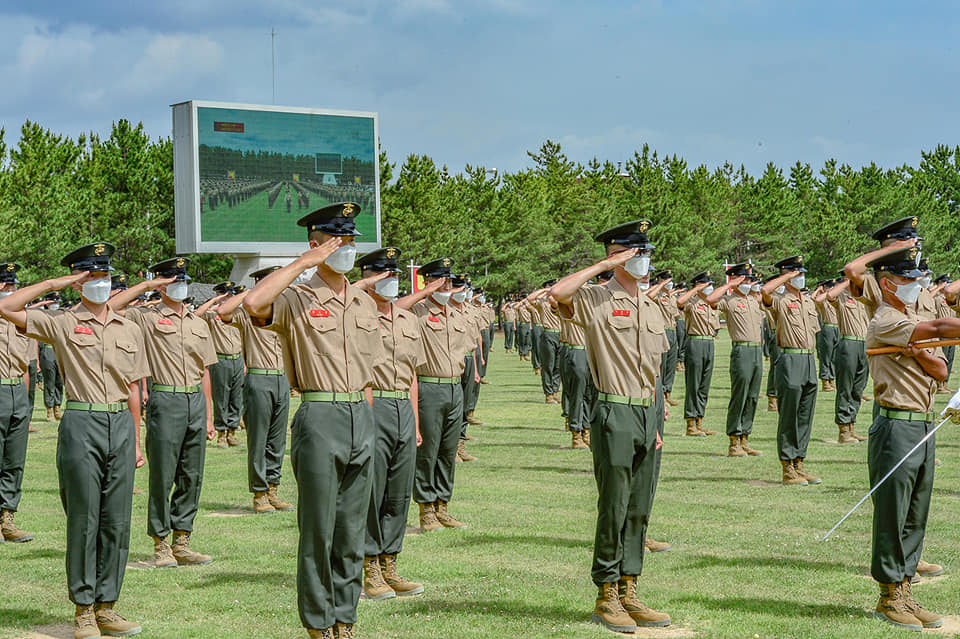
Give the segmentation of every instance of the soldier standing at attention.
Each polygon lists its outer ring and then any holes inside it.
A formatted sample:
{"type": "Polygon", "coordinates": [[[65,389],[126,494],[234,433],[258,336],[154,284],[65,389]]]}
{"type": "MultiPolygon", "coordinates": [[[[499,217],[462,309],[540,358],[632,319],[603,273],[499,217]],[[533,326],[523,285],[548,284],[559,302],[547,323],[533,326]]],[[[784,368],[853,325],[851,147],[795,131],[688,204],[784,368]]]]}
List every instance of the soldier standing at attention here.
{"type": "Polygon", "coordinates": [[[501,308],[501,320],[504,332],[504,345],[506,354],[513,352],[515,338],[517,330],[517,313],[512,300],[508,298],[503,304],[501,308]]]}
{"type": "MultiPolygon", "coordinates": [[[[868,455],[869,480],[874,486],[935,427],[934,398],[937,382],[946,376],[946,363],[939,349],[922,349],[916,341],[960,337],[960,321],[953,319],[924,320],[913,310],[921,289],[918,280],[923,274],[917,267],[917,248],[911,247],[890,252],[868,263],[881,297],[867,330],[866,347],[897,346],[899,351],[891,354],[869,355],[869,364],[879,409],[871,430],[868,455]]],[[[874,505],[871,574],[880,585],[881,594],[874,615],[896,626],[913,630],[941,627],[942,617],[923,608],[912,597],[911,580],[918,571],[934,478],[935,439],[932,435],[927,442],[912,454],[872,495],[874,505]]]]}
{"type": "Polygon", "coordinates": [[[513,302],[513,307],[517,313],[517,351],[521,361],[529,361],[531,348],[531,314],[523,299],[513,302]]]}
{"type": "MultiPolygon", "coordinates": [[[[27,384],[25,379],[34,346],[33,340],[23,335],[15,323],[5,318],[0,318],[0,510],[0,543],[7,541],[17,543],[29,542],[34,538],[32,534],[22,530],[14,524],[13,520],[21,499],[21,490],[27,447],[32,406],[28,404],[27,384]]],[[[0,295],[5,298],[18,289],[17,271],[22,267],[15,263],[0,264],[0,295]]]]}
{"type": "Polygon", "coordinates": [[[293,387],[300,389],[301,403],[291,426],[291,462],[298,484],[298,514],[299,536],[297,585],[299,616],[310,637],[325,639],[352,637],[357,605],[362,587],[364,542],[367,513],[370,499],[375,426],[369,389],[374,382],[373,365],[384,357],[374,301],[343,276],[355,266],[355,216],[361,211],[358,203],[348,202],[325,206],[302,217],[297,223],[307,228],[310,248],[296,260],[263,278],[242,302],[255,325],[263,325],[283,336],[288,360],[287,374],[293,387]],[[293,285],[298,276],[316,266],[316,273],[306,284],[293,285]]]}
{"type": "Polygon", "coordinates": [[[104,241],[73,250],[60,263],[71,270],[71,275],[41,282],[14,292],[0,302],[0,315],[31,337],[52,344],[58,361],[62,363],[68,399],[58,432],[57,465],[61,499],[66,515],[66,568],[69,597],[75,605],[74,639],[136,635],[141,626],[122,617],[114,609],[120,593],[128,555],[133,488],[135,467],[143,464],[136,425],[139,421],[139,380],[149,374],[141,333],[135,324],[117,315],[105,304],[110,294],[110,258],[115,248],[104,241]],[[69,286],[81,292],[81,302],[77,308],[53,314],[34,309],[23,310],[37,296],[69,286]]]}
{"type": "Polygon", "coordinates": [[[849,280],[841,277],[825,293],[827,300],[836,309],[840,339],[835,351],[836,392],[835,411],[835,421],[839,428],[838,442],[842,444],[866,441],[866,437],[859,436],[855,431],[855,425],[869,373],[865,344],[868,320],[866,310],[863,304],[852,297],[849,292],[849,280]]]}
{"type": "Polygon", "coordinates": [[[715,308],[726,288],[715,289],[709,271],[704,271],[692,277],[690,290],[681,295],[677,301],[678,307],[683,309],[687,334],[685,365],[685,391],[684,414],[687,426],[686,436],[700,436],[715,435],[716,431],[703,428],[702,422],[707,404],[713,371],[715,346],[714,341],[719,324],[719,316],[715,308]]]}
{"type": "Polygon", "coordinates": [[[642,570],[645,547],[645,536],[655,488],[656,450],[663,444],[658,432],[655,402],[656,384],[662,353],[669,349],[659,306],[640,289],[640,284],[649,282],[650,258],[653,247],[645,236],[651,222],[644,220],[619,225],[598,235],[595,239],[605,245],[606,259],[562,279],[550,290],[564,316],[573,319],[584,327],[588,358],[598,391],[594,420],[592,424],[594,471],[599,494],[592,577],[599,590],[592,620],[615,632],[635,633],[637,626],[663,626],[671,624],[669,615],[651,609],[637,598],[637,580],[642,570]],[[615,269],[614,279],[604,286],[585,286],[591,278],[608,269],[615,269]]]}
{"type": "Polygon", "coordinates": [[[213,558],[191,550],[190,540],[198,507],[204,469],[206,442],[215,436],[210,408],[210,383],[208,367],[217,362],[206,321],[185,309],[182,302],[187,296],[189,258],[171,258],[148,267],[158,278],[142,282],[112,297],[109,303],[114,310],[121,311],[139,326],[143,334],[151,381],[147,406],[147,436],[145,449],[149,462],[148,534],[153,540],[155,566],[159,568],[209,564],[213,558]],[[161,304],[155,307],[127,307],[130,301],[149,289],[159,289],[161,304]],[[167,540],[172,533],[173,544],[167,540]]]}
{"type": "Polygon", "coordinates": [[[803,466],[811,433],[817,394],[817,371],[814,351],[819,324],[814,301],[802,294],[805,283],[805,271],[802,256],[798,255],[780,261],[773,266],[780,270],[780,275],[767,282],[762,289],[763,303],[769,309],[775,324],[780,355],[775,367],[776,390],[779,405],[778,428],[778,452],[782,467],[782,484],[789,486],[821,483],[821,479],[807,472],[803,466]],[[786,286],[783,295],[775,292],[781,285],[786,286]]]}
{"type": "Polygon", "coordinates": [[[480,386],[481,337],[484,321],[477,307],[467,303],[470,292],[471,277],[465,273],[452,278],[452,286],[458,290],[453,293],[448,304],[450,312],[462,317],[464,326],[468,327],[468,337],[471,341],[472,347],[464,356],[464,369],[460,379],[463,392],[463,412],[460,438],[457,449],[457,461],[464,462],[476,461],[478,458],[466,452],[465,445],[467,438],[467,425],[478,421],[473,419],[473,408],[477,402],[480,386]]]}
{"type": "MultiPolygon", "coordinates": [[[[767,378],[766,393],[768,400],[767,412],[779,412],[776,385],[776,365],[780,357],[780,351],[777,341],[776,322],[769,307],[763,306],[761,292],[760,302],[764,312],[764,341],[767,348],[769,363],[767,378]]],[[[775,292],[782,295],[785,291],[785,287],[781,285],[775,292]]],[[[777,276],[771,276],[766,282],[772,281],[777,276]]]]}
{"type": "Polygon", "coordinates": [[[542,388],[546,403],[561,403],[558,395],[561,381],[559,367],[560,343],[559,337],[560,329],[560,320],[556,313],[551,309],[547,294],[549,289],[557,281],[553,279],[545,282],[540,291],[531,296],[530,300],[539,318],[542,329],[540,340],[540,371],[542,388]]]}
{"type": "Polygon", "coordinates": [[[484,320],[482,334],[482,358],[480,362],[480,368],[479,372],[481,380],[481,384],[485,385],[490,383],[486,378],[486,373],[489,357],[489,353],[493,343],[494,337],[495,321],[496,317],[493,309],[486,305],[485,291],[481,288],[477,288],[471,293],[471,297],[467,300],[479,308],[481,316],[484,320]]]}
{"type": "MultiPolygon", "coordinates": [[[[229,298],[218,306],[217,313],[223,322],[228,322],[240,331],[244,360],[247,366],[246,375],[243,385],[243,406],[247,435],[248,490],[253,494],[253,509],[257,514],[294,510],[294,506],[280,499],[278,493],[285,450],[289,408],[290,386],[284,371],[283,344],[281,336],[275,332],[253,324],[249,314],[239,307],[249,291],[244,291],[229,298]]],[[[253,272],[250,276],[256,284],[280,267],[272,266],[253,272]]]]}
{"type": "Polygon", "coordinates": [[[397,572],[397,559],[402,547],[413,486],[417,449],[420,441],[414,404],[418,399],[416,368],[426,362],[417,316],[394,304],[399,292],[399,248],[387,247],[367,254],[357,264],[363,277],[388,274],[366,290],[376,303],[379,319],[379,329],[385,357],[374,365],[373,406],[376,432],[373,455],[373,485],[367,519],[364,564],[364,593],[372,600],[419,595],[424,591],[423,585],[406,579],[397,572]]]}
{"type": "Polygon", "coordinates": [[[819,377],[821,381],[821,390],[825,392],[836,391],[834,362],[835,354],[840,337],[838,325],[837,310],[826,298],[825,293],[832,283],[832,280],[825,280],[818,283],[817,287],[812,296],[815,303],[821,328],[817,335],[816,347],[819,360],[819,377]]]}
{"type": "Polygon", "coordinates": [[[722,296],[718,308],[725,313],[727,329],[732,343],[729,369],[731,384],[730,398],[727,411],[726,431],[729,438],[728,457],[760,456],[761,452],[749,446],[748,440],[752,430],[763,373],[763,363],[761,337],[763,314],[759,303],[751,294],[750,266],[746,262],[728,267],[726,274],[730,279],[728,285],[733,289],[733,293],[722,296]]]}
{"type": "MultiPolygon", "coordinates": [[[[213,410],[214,426],[217,432],[217,448],[240,446],[240,442],[236,436],[243,410],[243,389],[245,366],[242,354],[242,339],[239,329],[227,321],[220,318],[215,309],[208,309],[199,314],[208,324],[218,360],[210,369],[211,391],[213,398],[213,410]]],[[[232,297],[235,284],[229,280],[214,285],[214,292],[219,294],[218,298],[220,304],[232,297]]]]}
{"type": "MultiPolygon", "coordinates": [[[[948,274],[941,274],[934,282],[933,292],[936,303],[936,315],[937,319],[957,317],[957,313],[952,309],[946,299],[944,291],[946,287],[951,281],[948,274]]],[[[956,391],[946,386],[952,371],[956,347],[952,345],[942,348],[947,364],[948,377],[939,384],[937,393],[952,394],[956,391]]]]}

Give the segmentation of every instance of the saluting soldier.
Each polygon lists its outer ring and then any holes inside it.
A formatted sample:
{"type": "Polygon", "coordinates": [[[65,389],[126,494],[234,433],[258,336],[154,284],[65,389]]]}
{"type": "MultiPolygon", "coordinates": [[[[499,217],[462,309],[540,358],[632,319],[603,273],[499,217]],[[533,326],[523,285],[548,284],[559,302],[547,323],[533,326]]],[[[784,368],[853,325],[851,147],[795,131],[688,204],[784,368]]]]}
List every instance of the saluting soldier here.
{"type": "Polygon", "coordinates": [[[189,258],[178,257],[162,261],[148,267],[158,278],[140,283],[112,297],[109,305],[122,312],[139,326],[143,334],[151,380],[147,405],[147,435],[145,449],[149,462],[149,486],[147,532],[154,542],[154,561],[157,568],[209,564],[213,557],[192,550],[190,545],[203,479],[206,441],[214,438],[212,417],[209,367],[217,361],[207,323],[184,307],[182,303],[187,296],[189,258]],[[161,304],[155,307],[128,307],[129,302],[151,288],[161,295],[161,304]]]}
{"type": "Polygon", "coordinates": [[[760,304],[751,294],[750,265],[746,263],[731,265],[726,271],[732,293],[723,296],[718,305],[719,310],[723,311],[732,345],[729,369],[731,384],[731,393],[727,411],[726,429],[729,440],[728,457],[758,456],[763,454],[749,445],[763,373],[763,362],[761,338],[763,314],[760,304]]]}
{"type": "MultiPolygon", "coordinates": [[[[780,352],[777,340],[776,323],[770,308],[763,304],[761,292],[760,302],[764,312],[764,341],[767,350],[769,365],[767,376],[766,394],[768,399],[767,412],[779,412],[776,385],[776,365],[779,360],[780,352]]],[[[783,294],[786,287],[782,285],[774,291],[778,294],[783,294]]],[[[777,276],[770,276],[764,283],[771,281],[777,276]]]]}
{"type": "Polygon", "coordinates": [[[27,335],[52,345],[64,373],[67,401],[58,432],[57,465],[61,499],[66,515],[66,568],[69,597],[75,605],[74,639],[134,635],[140,633],[140,626],[121,617],[114,608],[119,597],[128,555],[133,487],[135,467],[143,463],[136,426],[139,422],[139,380],[149,374],[142,337],[136,325],[113,312],[106,304],[110,291],[110,258],[115,248],[104,241],[75,249],[60,262],[71,271],[71,275],[47,280],[19,290],[0,302],[0,313],[27,335]],[[37,296],[69,286],[80,291],[81,301],[77,308],[52,314],[37,309],[23,310],[37,296]]]}
{"type": "Polygon", "coordinates": [[[776,388],[779,407],[778,424],[778,452],[782,467],[782,485],[798,485],[819,484],[823,480],[805,471],[804,465],[813,422],[817,391],[817,370],[814,352],[819,323],[814,301],[802,293],[805,283],[805,269],[801,254],[778,261],[775,266],[781,273],[762,287],[763,304],[768,307],[775,324],[780,355],[775,367],[776,388]],[[786,286],[783,295],[775,292],[781,285],[786,286]]]}
{"type": "Polygon", "coordinates": [[[291,461],[298,484],[298,605],[301,621],[311,637],[331,639],[335,630],[339,637],[352,637],[361,588],[365,529],[371,488],[375,424],[368,390],[374,382],[373,366],[383,355],[375,302],[343,276],[353,268],[356,255],[354,237],[359,235],[354,221],[361,207],[352,201],[325,206],[302,217],[297,224],[307,227],[310,249],[294,261],[267,276],[244,298],[243,305],[255,322],[281,334],[286,344],[287,374],[292,386],[300,390],[301,403],[291,426],[291,461]],[[304,284],[293,285],[298,276],[316,266],[316,273],[304,284]]]}
{"type": "Polygon", "coordinates": [[[569,318],[559,315],[561,322],[561,333],[562,347],[561,351],[563,379],[562,378],[564,408],[567,415],[567,426],[572,434],[571,449],[587,449],[591,444],[590,421],[590,409],[595,393],[586,352],[586,340],[583,326],[569,318]]]}
{"type": "MultiPolygon", "coordinates": [[[[21,530],[13,521],[20,502],[32,407],[28,402],[27,384],[25,379],[34,346],[33,340],[23,334],[13,321],[0,316],[0,510],[0,543],[7,541],[15,543],[29,542],[34,538],[31,533],[21,530]]],[[[0,264],[0,297],[8,297],[18,288],[17,272],[21,267],[18,263],[9,262],[0,264]]]]}
{"type": "Polygon", "coordinates": [[[821,328],[817,335],[816,348],[819,361],[819,377],[821,381],[821,390],[825,392],[836,391],[834,361],[836,351],[840,337],[838,325],[837,310],[826,298],[825,293],[832,283],[832,280],[823,280],[817,284],[817,288],[812,295],[816,307],[821,328]]]}
{"type": "Polygon", "coordinates": [[[406,529],[407,514],[412,494],[417,450],[420,440],[414,403],[418,401],[417,367],[426,361],[417,315],[394,304],[399,294],[399,259],[401,251],[393,246],[368,253],[357,264],[363,277],[387,274],[366,291],[376,301],[384,358],[374,365],[373,408],[376,431],[372,466],[373,478],[370,504],[367,517],[364,565],[364,593],[372,600],[419,595],[424,591],[423,585],[406,579],[398,573],[397,564],[406,529]]]}
{"type": "MultiPolygon", "coordinates": [[[[960,321],[953,319],[924,320],[914,309],[920,287],[918,280],[923,274],[917,267],[917,247],[908,247],[891,252],[868,262],[881,297],[867,330],[866,347],[896,346],[900,349],[894,353],[868,356],[879,411],[871,430],[868,455],[869,479],[874,486],[935,427],[934,398],[937,382],[946,376],[946,363],[939,349],[925,349],[914,344],[925,339],[960,337],[960,321]]],[[[935,454],[935,437],[931,436],[925,444],[906,458],[905,462],[873,494],[874,505],[871,574],[880,585],[881,593],[875,615],[896,626],[916,630],[942,626],[942,618],[919,605],[912,596],[911,581],[918,571],[934,478],[935,454]]]]}
{"type": "Polygon", "coordinates": [[[663,355],[660,374],[666,403],[671,406],[676,406],[681,403],[671,397],[676,374],[678,353],[677,318],[681,316],[674,290],[673,273],[668,269],[657,271],[656,276],[657,283],[663,283],[656,296],[656,301],[664,317],[666,334],[670,348],[663,355]]]}
{"type": "MultiPolygon", "coordinates": [[[[235,437],[243,412],[243,388],[245,367],[242,350],[242,338],[239,329],[228,321],[221,319],[213,307],[200,314],[208,324],[217,356],[217,363],[210,367],[211,391],[213,399],[213,412],[214,426],[217,433],[217,448],[223,448],[239,446],[241,442],[235,437]]],[[[223,281],[214,286],[214,292],[218,294],[220,305],[231,297],[236,284],[231,281],[223,281]]]]}
{"type": "Polygon", "coordinates": [[[479,363],[480,367],[479,373],[481,379],[480,383],[485,385],[490,383],[486,378],[486,373],[489,357],[489,353],[493,343],[494,337],[494,332],[496,315],[492,308],[487,305],[485,293],[483,288],[479,287],[472,291],[468,301],[478,307],[484,320],[484,324],[482,334],[482,358],[479,363]]]}
{"type": "MultiPolygon", "coordinates": [[[[241,308],[241,303],[249,291],[242,291],[221,303],[217,310],[219,317],[240,331],[246,374],[243,384],[243,407],[247,438],[248,489],[253,495],[253,509],[257,514],[294,510],[294,506],[281,500],[278,493],[286,447],[286,438],[289,410],[290,386],[284,371],[283,341],[280,334],[254,324],[247,312],[241,308]]],[[[273,266],[254,271],[250,276],[256,284],[280,267],[273,266]]]]}
{"type": "Polygon", "coordinates": [[[518,323],[517,330],[517,351],[521,361],[528,361],[530,357],[532,339],[531,334],[531,312],[522,299],[515,302],[513,305],[517,312],[517,319],[518,323]]]}
{"type": "Polygon", "coordinates": [[[541,361],[540,357],[541,351],[541,344],[543,333],[543,325],[537,308],[530,300],[530,295],[524,301],[527,307],[530,318],[530,358],[534,371],[535,375],[541,375],[541,361]]]}
{"type": "Polygon", "coordinates": [[[552,279],[545,282],[539,291],[529,297],[530,302],[539,320],[541,327],[539,357],[541,383],[546,403],[561,403],[558,395],[560,388],[559,356],[560,344],[559,336],[560,330],[560,319],[551,308],[547,295],[548,290],[557,280],[552,279]]]}
{"type": "Polygon", "coordinates": [[[478,458],[466,452],[465,444],[468,424],[479,421],[473,419],[472,411],[477,402],[480,385],[480,375],[479,370],[482,353],[481,344],[481,333],[484,323],[478,308],[466,303],[470,290],[471,277],[465,273],[452,278],[452,286],[457,290],[452,294],[448,305],[451,313],[461,316],[464,324],[468,329],[468,338],[471,342],[471,347],[464,357],[464,369],[460,379],[463,392],[463,412],[460,438],[457,449],[457,460],[463,462],[476,461],[478,458]]]}
{"type": "MultiPolygon", "coordinates": [[[[63,390],[63,381],[57,361],[51,346],[40,342],[38,362],[43,386],[43,396],[47,421],[60,420],[62,416],[63,390]]],[[[60,296],[59,291],[54,291],[44,296],[44,301],[50,302],[46,307],[49,312],[58,312],[51,306],[56,305],[59,309],[60,296]]]]}
{"type": "Polygon", "coordinates": [[[504,332],[504,343],[505,353],[513,352],[515,339],[517,331],[517,312],[514,307],[512,299],[508,298],[501,306],[501,320],[504,332]]]}
{"type": "Polygon", "coordinates": [[[592,577],[599,590],[592,620],[616,632],[635,632],[638,626],[666,626],[671,618],[644,605],[637,597],[637,580],[642,570],[645,547],[645,535],[655,487],[656,451],[662,444],[654,411],[656,384],[662,354],[668,347],[662,315],[656,303],[645,295],[638,283],[649,282],[650,258],[653,247],[646,234],[651,222],[642,219],[606,230],[595,238],[606,247],[606,259],[562,279],[550,289],[563,314],[584,326],[588,358],[598,393],[592,429],[594,469],[599,495],[592,577]],[[615,269],[614,278],[605,286],[584,286],[591,278],[608,269],[615,269]]]}
{"type": "Polygon", "coordinates": [[[849,291],[850,281],[844,277],[834,281],[833,286],[826,291],[826,298],[836,311],[840,338],[835,351],[836,394],[835,407],[835,422],[839,428],[838,442],[842,444],[855,443],[868,439],[857,434],[855,430],[855,425],[869,374],[865,343],[868,321],[866,309],[862,303],[852,297],[849,291]]]}
{"type": "Polygon", "coordinates": [[[677,299],[678,307],[683,310],[687,335],[685,365],[685,391],[684,412],[687,436],[701,436],[714,435],[717,431],[702,427],[712,378],[715,350],[714,339],[719,326],[719,316],[715,307],[724,293],[725,288],[715,289],[709,271],[704,271],[695,275],[691,281],[691,288],[677,299]]]}
{"type": "MultiPolygon", "coordinates": [[[[945,273],[937,277],[934,283],[934,295],[936,303],[936,315],[937,319],[957,317],[957,313],[950,306],[946,299],[945,292],[945,287],[951,283],[949,275],[945,273]]],[[[948,377],[939,384],[937,393],[953,394],[955,391],[947,386],[948,381],[952,370],[956,348],[953,344],[942,348],[942,350],[947,362],[948,377]]]]}

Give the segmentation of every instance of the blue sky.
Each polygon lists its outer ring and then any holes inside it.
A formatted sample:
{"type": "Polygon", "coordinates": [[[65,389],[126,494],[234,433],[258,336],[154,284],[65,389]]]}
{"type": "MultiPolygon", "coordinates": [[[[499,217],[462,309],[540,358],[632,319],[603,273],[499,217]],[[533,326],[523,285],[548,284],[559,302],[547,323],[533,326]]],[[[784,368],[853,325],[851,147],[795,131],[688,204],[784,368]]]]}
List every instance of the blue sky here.
{"type": "Polygon", "coordinates": [[[123,117],[143,123],[152,137],[171,135],[170,104],[190,99],[271,104],[270,29],[276,28],[278,105],[380,112],[380,139],[392,162],[420,152],[458,172],[468,163],[512,172],[530,165],[526,152],[535,150],[547,139],[558,141],[573,160],[626,160],[646,142],[661,154],[680,154],[691,164],[743,164],[756,175],[769,161],[786,168],[799,160],[819,168],[828,157],[857,166],[874,161],[885,167],[919,163],[921,150],[960,142],[956,113],[960,95],[960,59],[955,45],[960,7],[956,2],[885,2],[714,0],[710,2],[513,0],[351,0],[344,2],[277,0],[175,0],[170,2],[6,0],[0,10],[0,122],[12,143],[26,118],[69,136],[87,131],[108,132],[112,121],[123,117]]]}

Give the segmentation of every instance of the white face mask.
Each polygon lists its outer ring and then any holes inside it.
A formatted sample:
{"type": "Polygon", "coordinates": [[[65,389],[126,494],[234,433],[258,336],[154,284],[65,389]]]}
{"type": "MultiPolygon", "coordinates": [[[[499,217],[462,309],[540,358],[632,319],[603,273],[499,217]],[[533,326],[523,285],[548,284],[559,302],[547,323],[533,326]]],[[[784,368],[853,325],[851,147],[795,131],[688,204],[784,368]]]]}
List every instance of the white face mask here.
{"type": "Polygon", "coordinates": [[[637,255],[637,256],[630,258],[624,265],[625,270],[633,277],[636,279],[640,279],[649,274],[651,259],[649,255],[637,255]]]}
{"type": "Polygon", "coordinates": [[[95,304],[104,304],[109,299],[112,285],[110,278],[104,278],[88,281],[83,283],[81,291],[83,298],[95,304]]]}
{"type": "Polygon", "coordinates": [[[3,291],[1,292],[0,293],[0,299],[6,298],[7,297],[11,295],[13,291],[3,291]]]}
{"type": "Polygon", "coordinates": [[[749,294],[749,293],[752,289],[751,285],[747,284],[740,284],[737,288],[741,294],[745,295],[749,294]]]}
{"type": "Polygon", "coordinates": [[[48,308],[49,310],[54,311],[59,310],[60,308],[60,304],[51,304],[48,308]]]}
{"type": "Polygon", "coordinates": [[[188,284],[185,280],[180,282],[176,282],[169,284],[166,288],[166,294],[171,300],[179,302],[187,298],[188,296],[188,284]]]}
{"type": "Polygon", "coordinates": [[[761,288],[762,288],[760,284],[754,284],[750,287],[752,292],[761,292],[761,288]]]}
{"type": "Polygon", "coordinates": [[[805,274],[801,274],[791,278],[790,282],[790,286],[798,290],[802,290],[805,285],[805,274]]]}
{"type": "Polygon", "coordinates": [[[647,282],[638,282],[638,288],[641,290],[647,290],[650,288],[650,284],[648,280],[647,282]]]}
{"type": "Polygon", "coordinates": [[[712,284],[710,284],[703,289],[703,294],[708,296],[714,292],[715,288],[712,284]]]}
{"type": "Polygon", "coordinates": [[[921,291],[921,282],[917,281],[913,281],[908,284],[897,286],[895,293],[896,297],[906,305],[911,305],[916,303],[921,291]]]}
{"type": "Polygon", "coordinates": [[[485,295],[482,295],[482,294],[477,298],[480,304],[484,304],[486,301],[485,295]]]}
{"type": "Polygon", "coordinates": [[[436,303],[441,306],[445,306],[449,303],[451,296],[451,292],[441,292],[437,291],[439,292],[434,292],[431,296],[436,303]]]}
{"type": "Polygon", "coordinates": [[[776,293],[781,295],[785,293],[785,287],[784,285],[780,285],[776,290],[776,293]]]}
{"type": "Polygon", "coordinates": [[[348,244],[340,247],[323,262],[335,272],[343,274],[351,270],[354,265],[357,250],[355,245],[348,244]]]}
{"type": "Polygon", "coordinates": [[[931,283],[931,277],[929,276],[925,276],[919,280],[922,288],[926,289],[930,287],[931,283]]]}
{"type": "Polygon", "coordinates": [[[399,279],[396,277],[389,277],[374,283],[374,289],[375,293],[380,296],[391,301],[397,298],[399,293],[399,279]]]}
{"type": "Polygon", "coordinates": [[[473,298],[473,291],[469,289],[465,291],[466,293],[466,301],[471,301],[473,298]]]}
{"type": "Polygon", "coordinates": [[[463,303],[467,298],[467,291],[459,291],[452,294],[452,301],[459,303],[463,303]]]}
{"type": "Polygon", "coordinates": [[[673,281],[668,281],[664,286],[664,290],[670,291],[674,289],[674,285],[673,281]]]}

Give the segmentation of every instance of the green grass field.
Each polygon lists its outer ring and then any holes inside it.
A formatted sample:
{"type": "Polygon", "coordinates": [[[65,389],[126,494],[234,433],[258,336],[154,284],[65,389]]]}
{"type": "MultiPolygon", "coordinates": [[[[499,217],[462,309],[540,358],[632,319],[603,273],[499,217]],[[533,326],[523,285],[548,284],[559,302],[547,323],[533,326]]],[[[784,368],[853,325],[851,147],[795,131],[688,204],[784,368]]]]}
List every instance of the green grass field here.
{"type": "MultiPolygon", "coordinates": [[[[782,488],[775,446],[776,417],[762,401],[751,443],[766,454],[758,458],[727,459],[723,423],[729,386],[727,370],[729,340],[723,331],[717,341],[717,361],[706,423],[722,433],[708,438],[684,438],[681,407],[674,408],[667,424],[661,477],[649,532],[652,537],[673,543],[672,551],[647,556],[639,590],[644,602],[673,616],[673,627],[638,634],[645,637],[792,638],[874,638],[910,635],[871,618],[878,592],[868,573],[872,507],[865,503],[826,544],[817,541],[867,490],[866,444],[839,446],[832,418],[834,393],[820,393],[807,469],[823,477],[822,486],[782,488]]],[[[470,431],[480,439],[468,446],[480,461],[459,465],[451,512],[469,525],[469,529],[407,536],[400,563],[401,573],[427,585],[423,597],[360,603],[357,636],[367,638],[595,638],[616,636],[588,622],[596,591],[589,577],[596,499],[590,452],[570,450],[558,405],[547,406],[529,364],[504,354],[499,333],[476,414],[487,423],[470,431]]],[[[254,516],[246,489],[245,448],[222,450],[210,447],[193,546],[216,557],[209,567],[169,570],[127,569],[119,612],[142,623],[144,637],[271,639],[305,637],[296,612],[295,564],[297,535],[295,512],[254,516]]],[[[64,568],[64,518],[59,501],[55,464],[56,424],[40,423],[43,433],[31,435],[19,524],[37,535],[33,543],[0,545],[0,638],[69,637],[73,609],[66,596],[64,568]]],[[[947,566],[947,574],[915,586],[915,596],[930,609],[952,616],[960,613],[957,589],[960,566],[960,465],[957,427],[948,423],[939,433],[942,467],[938,468],[924,558],[947,566]]],[[[130,562],[150,559],[153,544],[146,534],[146,496],[135,496],[130,562]]],[[[280,496],[295,500],[295,484],[287,463],[280,496]]],[[[859,433],[867,433],[871,404],[862,407],[859,433]]],[[[945,633],[960,633],[960,619],[951,616],[945,624],[945,633]]],[[[148,472],[141,468],[135,483],[145,490],[148,472]]],[[[673,396],[683,399],[682,374],[673,396]]],[[[411,507],[409,524],[416,523],[416,509],[411,507]]]]}
{"type": "Polygon", "coordinates": [[[302,241],[303,231],[295,224],[299,218],[311,211],[330,203],[313,192],[311,196],[309,209],[298,209],[296,199],[292,203],[291,212],[287,212],[283,193],[276,200],[272,208],[268,208],[268,193],[264,191],[231,208],[224,204],[211,211],[205,207],[201,217],[201,233],[204,241],[235,242],[279,242],[302,241]]]}

